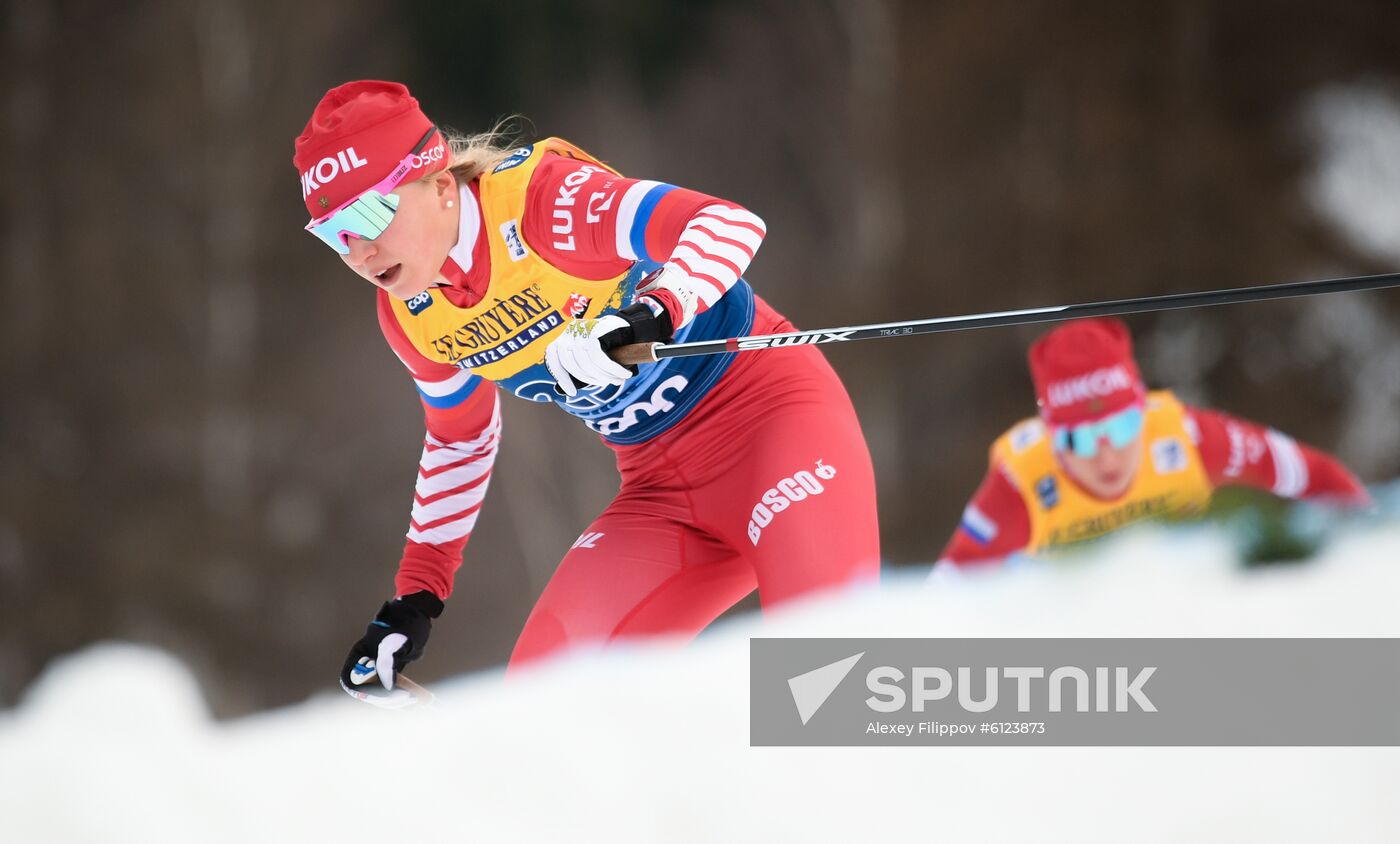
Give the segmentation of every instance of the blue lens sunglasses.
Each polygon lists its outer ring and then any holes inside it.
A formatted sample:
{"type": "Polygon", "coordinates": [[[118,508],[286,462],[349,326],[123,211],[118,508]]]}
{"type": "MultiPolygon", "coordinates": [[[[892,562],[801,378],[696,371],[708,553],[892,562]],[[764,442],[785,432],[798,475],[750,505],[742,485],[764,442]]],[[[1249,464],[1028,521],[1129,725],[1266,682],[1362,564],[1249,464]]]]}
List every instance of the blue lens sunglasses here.
{"type": "Polygon", "coordinates": [[[1079,425],[1055,428],[1053,432],[1053,444],[1057,451],[1071,451],[1081,458],[1094,458],[1098,453],[1100,440],[1106,438],[1113,447],[1120,449],[1132,443],[1142,433],[1145,418],[1143,408],[1138,404],[1099,420],[1079,425]]]}

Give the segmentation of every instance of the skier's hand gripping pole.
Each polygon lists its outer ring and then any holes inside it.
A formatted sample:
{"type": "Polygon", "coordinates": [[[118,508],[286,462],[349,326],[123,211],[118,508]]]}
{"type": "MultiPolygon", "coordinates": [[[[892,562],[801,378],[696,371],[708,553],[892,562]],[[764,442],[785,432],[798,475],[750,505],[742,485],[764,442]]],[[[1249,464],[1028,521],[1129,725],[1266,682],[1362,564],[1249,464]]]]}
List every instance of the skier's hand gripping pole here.
{"type": "Polygon", "coordinates": [[[399,675],[402,668],[422,655],[431,629],[431,620],[439,616],[443,608],[443,602],[430,592],[420,591],[385,602],[361,638],[353,645],[343,665],[340,677],[341,688],[356,699],[385,708],[399,708],[421,702],[420,688],[399,675]]]}

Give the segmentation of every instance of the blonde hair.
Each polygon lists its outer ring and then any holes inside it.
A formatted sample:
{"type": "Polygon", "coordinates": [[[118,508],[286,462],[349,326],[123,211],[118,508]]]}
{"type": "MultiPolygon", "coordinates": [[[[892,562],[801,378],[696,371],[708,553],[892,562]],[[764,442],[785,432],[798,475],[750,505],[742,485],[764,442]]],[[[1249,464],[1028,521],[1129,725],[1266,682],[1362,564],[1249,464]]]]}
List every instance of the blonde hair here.
{"type": "Polygon", "coordinates": [[[518,115],[511,115],[500,120],[488,130],[475,134],[460,134],[448,128],[441,129],[447,141],[451,155],[449,169],[463,185],[507,159],[518,146],[523,136],[522,128],[518,122],[525,119],[518,115]]]}

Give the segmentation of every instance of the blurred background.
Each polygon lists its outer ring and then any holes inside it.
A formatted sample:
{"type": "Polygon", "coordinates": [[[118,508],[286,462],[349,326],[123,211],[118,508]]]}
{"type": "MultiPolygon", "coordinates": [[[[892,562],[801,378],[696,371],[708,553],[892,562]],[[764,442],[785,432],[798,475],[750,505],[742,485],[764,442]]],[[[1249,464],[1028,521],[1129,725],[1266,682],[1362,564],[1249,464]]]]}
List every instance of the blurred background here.
{"type": "MultiPolygon", "coordinates": [[[[597,0],[534,2],[60,2],[5,0],[0,69],[4,308],[0,308],[0,706],[10,705],[50,659],[101,638],[159,644],[194,666],[216,715],[235,716],[332,688],[344,654],[393,585],[423,433],[415,388],[378,333],[371,290],[305,233],[291,143],[325,89],[355,77],[404,81],[436,122],[470,132],[516,113],[523,139],[562,135],[632,176],[672,182],[743,203],[766,219],[770,235],[747,276],[756,290],[801,326],[812,328],[1396,270],[1400,260],[1400,5],[1383,2],[918,2],[914,0],[597,0]]],[[[1194,401],[1268,423],[1341,456],[1369,483],[1400,475],[1400,291],[1299,300],[1130,318],[1148,380],[1194,401]]],[[[986,467],[986,446],[1035,408],[1023,352],[1040,330],[1031,326],[851,345],[827,352],[853,396],[876,462],[885,565],[926,564],[936,558],[986,467]]],[[[506,401],[504,442],[489,496],[419,679],[500,664],[561,555],[617,489],[610,453],[588,429],[547,406],[506,401]]]]}

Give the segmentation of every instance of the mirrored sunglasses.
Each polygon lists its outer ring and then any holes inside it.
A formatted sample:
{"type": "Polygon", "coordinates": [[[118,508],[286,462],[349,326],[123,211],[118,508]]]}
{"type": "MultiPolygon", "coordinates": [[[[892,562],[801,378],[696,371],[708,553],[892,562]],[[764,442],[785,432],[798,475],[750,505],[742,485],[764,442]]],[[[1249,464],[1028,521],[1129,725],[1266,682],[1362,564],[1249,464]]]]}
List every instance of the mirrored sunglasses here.
{"type": "Polygon", "coordinates": [[[1141,405],[1135,405],[1099,420],[1074,426],[1058,427],[1053,430],[1054,446],[1058,451],[1071,451],[1079,457],[1092,458],[1098,454],[1100,441],[1106,438],[1112,447],[1119,449],[1126,447],[1139,437],[1144,427],[1144,412],[1141,405]]]}

